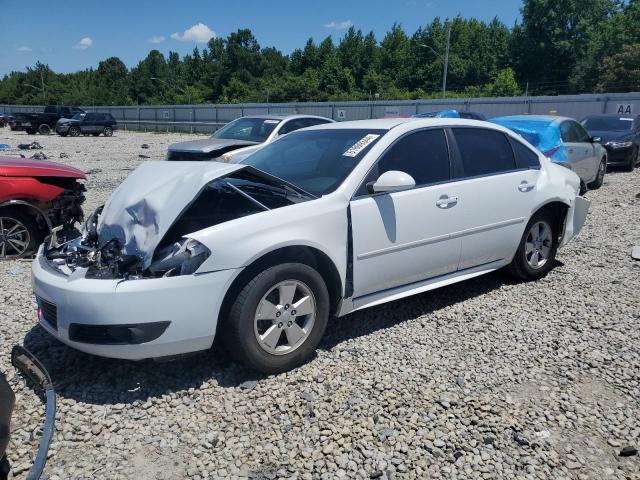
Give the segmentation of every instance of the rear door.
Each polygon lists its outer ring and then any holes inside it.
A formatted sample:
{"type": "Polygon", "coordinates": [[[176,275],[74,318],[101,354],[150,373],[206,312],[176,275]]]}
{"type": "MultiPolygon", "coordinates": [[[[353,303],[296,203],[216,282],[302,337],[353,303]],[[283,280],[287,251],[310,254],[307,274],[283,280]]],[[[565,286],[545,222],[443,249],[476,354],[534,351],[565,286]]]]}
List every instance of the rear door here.
{"type": "Polygon", "coordinates": [[[594,150],[593,145],[589,143],[585,143],[580,131],[576,126],[583,130],[577,123],[571,120],[565,120],[560,125],[560,132],[567,158],[567,162],[575,173],[579,175],[582,180],[586,183],[590,182],[596,175],[590,175],[590,166],[593,162],[594,154],[594,150]]]}
{"type": "Polygon", "coordinates": [[[500,261],[507,262],[513,257],[533,208],[540,168],[536,153],[500,131],[474,127],[457,127],[451,129],[451,144],[457,180],[452,186],[451,191],[457,198],[461,215],[457,230],[453,234],[461,239],[461,253],[458,269],[463,270],[500,261]],[[518,162],[514,150],[518,152],[518,162]]]}

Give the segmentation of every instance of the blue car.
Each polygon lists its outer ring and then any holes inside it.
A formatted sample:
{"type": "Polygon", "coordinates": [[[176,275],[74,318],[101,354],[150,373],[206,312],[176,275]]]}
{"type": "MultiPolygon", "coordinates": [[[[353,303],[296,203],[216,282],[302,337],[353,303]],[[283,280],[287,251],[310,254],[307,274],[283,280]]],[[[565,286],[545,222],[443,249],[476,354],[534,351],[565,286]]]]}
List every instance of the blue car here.
{"type": "Polygon", "coordinates": [[[425,112],[419,113],[412,115],[412,118],[460,118],[485,121],[487,119],[483,114],[475,112],[462,112],[455,110],[441,110],[443,111],[425,112]]]}
{"type": "Polygon", "coordinates": [[[607,150],[593,138],[589,134],[576,120],[566,117],[535,115],[520,115],[518,116],[506,116],[494,118],[489,121],[510,129],[517,133],[554,162],[572,170],[581,178],[583,184],[592,189],[597,189],[602,185],[607,166],[607,150]]]}

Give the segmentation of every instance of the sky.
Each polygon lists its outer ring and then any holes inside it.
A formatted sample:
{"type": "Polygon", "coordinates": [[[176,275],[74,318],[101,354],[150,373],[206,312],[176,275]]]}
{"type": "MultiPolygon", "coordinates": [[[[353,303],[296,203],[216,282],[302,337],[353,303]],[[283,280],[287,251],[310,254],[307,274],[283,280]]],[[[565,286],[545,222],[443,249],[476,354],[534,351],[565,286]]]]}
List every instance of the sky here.
{"type": "Polygon", "coordinates": [[[519,18],[520,0],[274,0],[181,0],[124,0],[68,2],[37,0],[28,1],[0,0],[0,75],[22,70],[40,61],[58,72],[70,72],[98,66],[98,62],[111,56],[117,56],[129,67],[134,66],[155,48],[166,54],[171,50],[183,55],[191,52],[195,46],[204,47],[211,36],[224,37],[240,28],[250,28],[262,47],[273,46],[287,54],[303,46],[311,36],[317,43],[330,34],[337,41],[351,25],[365,33],[373,30],[379,41],[396,21],[411,35],[419,26],[430,23],[437,16],[444,18],[458,15],[488,21],[496,16],[510,28],[519,18]]]}

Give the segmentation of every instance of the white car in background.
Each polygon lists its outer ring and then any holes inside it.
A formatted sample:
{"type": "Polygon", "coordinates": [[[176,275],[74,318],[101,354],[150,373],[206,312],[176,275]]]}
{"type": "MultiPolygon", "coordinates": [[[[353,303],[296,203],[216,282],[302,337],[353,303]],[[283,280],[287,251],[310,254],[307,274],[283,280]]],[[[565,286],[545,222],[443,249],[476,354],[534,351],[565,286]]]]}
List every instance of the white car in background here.
{"type": "Polygon", "coordinates": [[[237,359],[262,372],[281,372],[308,360],[321,340],[330,314],[340,317],[354,311],[412,295],[507,267],[522,280],[538,280],[551,270],[557,251],[581,230],[590,203],[578,195],[580,180],[574,172],[554,164],[514,132],[499,126],[472,120],[442,118],[434,119],[389,119],[325,124],[292,133],[260,149],[241,164],[213,162],[146,162],[130,175],[88,220],[81,238],[59,246],[53,237],[39,249],[32,273],[41,326],[59,340],[82,351],[103,356],[130,359],[171,356],[210,348],[217,334],[237,359]]]}
{"type": "Polygon", "coordinates": [[[282,136],[302,128],[333,122],[333,120],[320,116],[296,114],[272,114],[262,115],[244,116],[232,121],[213,134],[210,138],[176,143],[169,146],[166,159],[170,161],[192,161],[213,160],[230,163],[237,163],[267,144],[282,136]]]}

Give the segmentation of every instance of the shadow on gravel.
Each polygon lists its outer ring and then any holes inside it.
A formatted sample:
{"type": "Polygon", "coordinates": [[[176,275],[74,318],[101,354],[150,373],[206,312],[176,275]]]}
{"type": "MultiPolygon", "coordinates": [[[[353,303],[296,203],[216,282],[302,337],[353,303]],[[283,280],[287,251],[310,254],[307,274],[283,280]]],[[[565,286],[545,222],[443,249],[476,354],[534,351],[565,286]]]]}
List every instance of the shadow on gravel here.
{"type": "MultiPolygon", "coordinates": [[[[205,383],[213,381],[224,388],[243,387],[254,388],[254,381],[266,378],[234,362],[223,349],[216,345],[213,350],[168,362],[155,362],[151,360],[137,362],[103,358],[82,353],[66,346],[53,338],[37,325],[26,334],[24,345],[37,356],[50,373],[57,393],[61,397],[96,405],[121,403],[128,404],[172,393],[187,396],[190,388],[198,389],[205,383]]],[[[470,280],[354,313],[340,319],[332,318],[319,349],[329,350],[348,340],[369,334],[487,293],[505,284],[518,283],[502,270],[470,280]]],[[[562,268],[562,263],[556,262],[555,268],[562,268]]]]}

